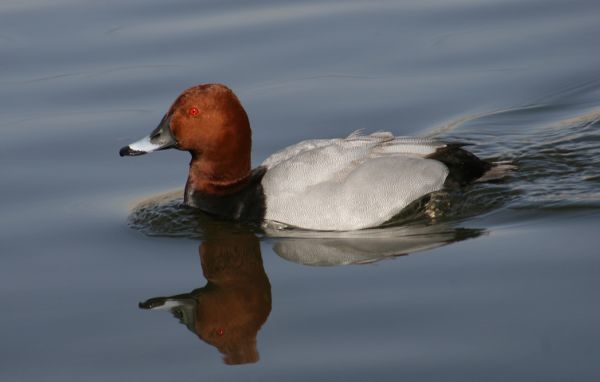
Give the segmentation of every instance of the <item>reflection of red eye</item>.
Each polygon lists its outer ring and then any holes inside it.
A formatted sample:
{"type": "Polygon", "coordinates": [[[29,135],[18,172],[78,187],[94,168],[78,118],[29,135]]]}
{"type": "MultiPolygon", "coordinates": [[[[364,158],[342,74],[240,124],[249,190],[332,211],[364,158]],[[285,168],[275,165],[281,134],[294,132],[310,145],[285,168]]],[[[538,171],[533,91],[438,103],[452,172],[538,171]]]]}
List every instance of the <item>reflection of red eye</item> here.
{"type": "Polygon", "coordinates": [[[188,111],[188,114],[191,116],[195,116],[199,115],[200,112],[199,109],[195,107],[191,107],[188,111]]]}
{"type": "Polygon", "coordinates": [[[223,336],[224,334],[224,329],[222,328],[218,328],[216,331],[216,332],[219,336],[223,336]]]}

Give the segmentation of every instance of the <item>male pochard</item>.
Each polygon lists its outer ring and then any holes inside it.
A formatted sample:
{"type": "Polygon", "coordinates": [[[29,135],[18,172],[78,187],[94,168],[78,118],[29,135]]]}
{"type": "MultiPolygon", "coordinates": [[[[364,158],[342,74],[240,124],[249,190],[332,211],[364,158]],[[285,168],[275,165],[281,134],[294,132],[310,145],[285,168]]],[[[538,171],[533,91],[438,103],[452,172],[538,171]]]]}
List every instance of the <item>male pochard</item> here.
{"type": "Polygon", "coordinates": [[[177,98],[155,130],[148,136],[121,149],[120,156],[133,156],[170,148],[189,151],[192,157],[184,197],[185,203],[211,214],[233,219],[272,222],[314,230],[353,230],[379,226],[393,218],[412,202],[428,194],[448,186],[463,186],[481,177],[492,165],[456,145],[421,138],[395,137],[390,133],[380,132],[369,135],[354,133],[346,138],[309,140],[298,143],[273,154],[255,169],[251,169],[251,130],[247,115],[239,100],[229,88],[220,84],[205,84],[187,89],[177,98]]]}

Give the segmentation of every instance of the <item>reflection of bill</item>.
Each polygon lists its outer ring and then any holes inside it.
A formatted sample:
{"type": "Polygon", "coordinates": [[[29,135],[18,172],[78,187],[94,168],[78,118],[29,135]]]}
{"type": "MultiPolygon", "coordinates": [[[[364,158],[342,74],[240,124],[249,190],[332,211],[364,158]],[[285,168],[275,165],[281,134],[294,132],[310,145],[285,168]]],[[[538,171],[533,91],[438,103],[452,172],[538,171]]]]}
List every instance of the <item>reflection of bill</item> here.
{"type": "Polygon", "coordinates": [[[485,230],[477,229],[457,228],[448,224],[437,224],[426,226],[404,226],[344,232],[321,232],[302,230],[289,230],[267,229],[269,236],[276,238],[273,248],[278,255],[290,261],[306,265],[324,266],[368,263],[384,259],[432,249],[454,242],[476,237],[482,234],[485,230]]]}
{"type": "Polygon", "coordinates": [[[207,281],[206,285],[189,293],[166,297],[153,298],[139,304],[141,309],[167,309],[201,339],[217,348],[223,355],[224,362],[228,364],[239,364],[257,362],[259,358],[256,341],[257,333],[266,320],[271,310],[271,287],[263,267],[259,242],[256,236],[250,233],[229,232],[225,231],[211,235],[202,243],[199,250],[203,274],[207,281]]]}

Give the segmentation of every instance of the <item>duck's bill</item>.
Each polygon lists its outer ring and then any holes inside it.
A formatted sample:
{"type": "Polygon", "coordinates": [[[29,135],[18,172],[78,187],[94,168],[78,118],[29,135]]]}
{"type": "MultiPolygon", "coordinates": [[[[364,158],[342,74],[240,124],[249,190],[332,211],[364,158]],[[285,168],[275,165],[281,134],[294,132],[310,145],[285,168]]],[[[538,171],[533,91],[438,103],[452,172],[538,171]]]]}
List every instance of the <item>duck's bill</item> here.
{"type": "Polygon", "coordinates": [[[170,124],[170,117],[164,116],[157,128],[149,135],[125,147],[121,148],[119,152],[120,156],[136,156],[141,155],[155,151],[178,147],[177,146],[177,142],[171,131],[170,124]]]}

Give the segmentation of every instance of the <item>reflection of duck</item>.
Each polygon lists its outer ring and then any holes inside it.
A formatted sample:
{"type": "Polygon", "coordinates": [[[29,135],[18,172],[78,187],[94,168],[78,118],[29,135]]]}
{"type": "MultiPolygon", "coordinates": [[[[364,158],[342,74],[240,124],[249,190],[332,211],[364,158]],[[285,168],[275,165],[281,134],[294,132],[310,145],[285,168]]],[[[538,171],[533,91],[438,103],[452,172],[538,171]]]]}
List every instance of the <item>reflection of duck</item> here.
{"type": "Polygon", "coordinates": [[[158,150],[173,148],[189,151],[192,155],[185,195],[185,203],[215,215],[232,219],[278,222],[307,229],[346,231],[378,226],[390,220],[413,202],[446,186],[463,186],[481,177],[493,166],[455,144],[447,144],[420,138],[395,137],[392,133],[380,132],[366,136],[356,133],[342,139],[319,139],[304,141],[273,154],[254,170],[250,167],[251,147],[251,131],[247,115],[238,99],[231,90],[221,84],[208,84],[193,87],[185,91],[177,98],[155,130],[148,136],[121,149],[120,156],[135,156],[158,150]]]}
{"type": "Polygon", "coordinates": [[[319,235],[314,231],[288,230],[269,230],[268,233],[273,237],[280,236],[275,241],[273,248],[278,255],[290,261],[306,265],[325,266],[348,264],[358,264],[369,263],[392,257],[396,257],[435,248],[455,242],[476,237],[485,231],[480,229],[457,228],[447,224],[437,224],[430,226],[415,226],[391,227],[367,230],[343,232],[329,232],[327,236],[319,235]]]}
{"type": "MultiPolygon", "coordinates": [[[[130,224],[150,235],[168,235],[202,237],[203,241],[199,249],[202,270],[207,282],[205,286],[188,293],[165,297],[152,298],[139,304],[142,309],[167,309],[202,340],[218,348],[227,364],[237,364],[255,362],[259,360],[256,337],[271,311],[271,287],[263,267],[259,241],[255,234],[248,231],[249,227],[235,225],[180,206],[181,199],[178,192],[158,196],[138,204],[130,218],[130,224]]],[[[484,230],[457,228],[446,222],[430,226],[416,226],[394,227],[348,232],[321,232],[292,229],[276,230],[266,229],[274,243],[273,248],[278,255],[293,262],[309,265],[333,265],[367,263],[387,258],[426,250],[480,235],[484,230]]]]}
{"type": "Polygon", "coordinates": [[[271,310],[271,287],[263,267],[259,242],[255,235],[247,232],[233,232],[224,230],[220,233],[213,233],[200,246],[199,251],[203,273],[207,281],[206,285],[189,293],[166,297],[153,298],[139,304],[141,309],[167,309],[201,339],[219,349],[226,364],[238,364],[256,362],[260,358],[255,344],[257,333],[266,320],[271,310]]]}

